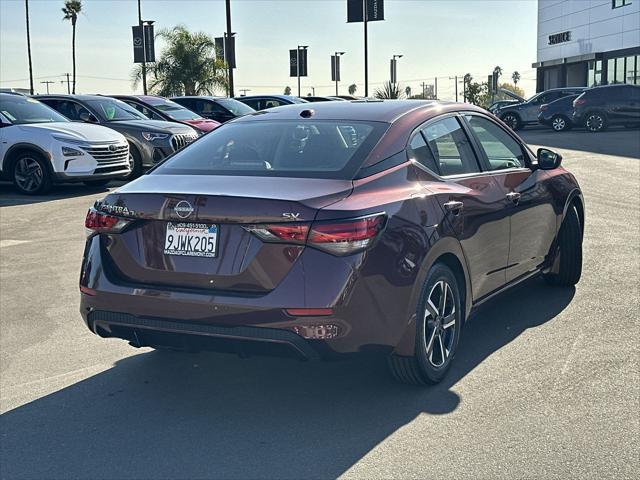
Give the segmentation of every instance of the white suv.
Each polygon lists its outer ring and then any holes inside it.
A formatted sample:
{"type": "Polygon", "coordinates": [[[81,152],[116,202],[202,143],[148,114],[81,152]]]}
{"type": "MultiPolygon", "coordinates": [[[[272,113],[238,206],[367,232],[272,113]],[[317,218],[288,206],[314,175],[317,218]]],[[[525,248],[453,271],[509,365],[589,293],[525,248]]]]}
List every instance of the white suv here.
{"type": "Polygon", "coordinates": [[[51,108],[34,99],[20,94],[8,93],[0,93],[0,176],[11,180],[20,192],[31,195],[46,193],[55,182],[81,182],[94,186],[105,185],[113,178],[126,176],[132,170],[128,143],[123,135],[111,129],[101,126],[71,122],[51,108]]]}

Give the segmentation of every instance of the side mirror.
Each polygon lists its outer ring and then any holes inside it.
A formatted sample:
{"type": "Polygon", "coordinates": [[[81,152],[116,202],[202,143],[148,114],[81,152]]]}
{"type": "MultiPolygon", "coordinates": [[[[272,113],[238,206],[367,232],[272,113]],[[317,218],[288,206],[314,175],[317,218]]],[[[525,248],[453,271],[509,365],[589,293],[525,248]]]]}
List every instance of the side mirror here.
{"type": "Polygon", "coordinates": [[[83,122],[88,123],[98,123],[97,119],[91,113],[82,111],[79,115],[79,119],[83,122]]]}
{"type": "Polygon", "coordinates": [[[539,148],[537,151],[537,160],[539,168],[543,170],[551,170],[560,167],[562,159],[562,156],[558,153],[546,148],[539,148]]]}

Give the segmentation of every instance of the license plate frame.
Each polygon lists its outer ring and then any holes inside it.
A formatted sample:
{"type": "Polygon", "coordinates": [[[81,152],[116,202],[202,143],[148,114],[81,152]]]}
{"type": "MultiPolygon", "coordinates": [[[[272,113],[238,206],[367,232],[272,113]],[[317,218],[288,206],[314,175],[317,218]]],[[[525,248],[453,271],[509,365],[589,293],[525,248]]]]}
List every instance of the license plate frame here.
{"type": "Polygon", "coordinates": [[[165,231],[164,248],[164,255],[207,258],[216,258],[218,255],[218,242],[220,227],[216,224],[211,224],[187,222],[167,222],[165,231]]]}

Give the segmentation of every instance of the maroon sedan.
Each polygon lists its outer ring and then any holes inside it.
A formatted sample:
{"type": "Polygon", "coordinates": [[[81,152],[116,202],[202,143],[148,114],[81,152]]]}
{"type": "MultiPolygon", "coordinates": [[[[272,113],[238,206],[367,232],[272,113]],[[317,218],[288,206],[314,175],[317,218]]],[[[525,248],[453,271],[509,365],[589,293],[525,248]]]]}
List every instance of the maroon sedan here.
{"type": "Polygon", "coordinates": [[[194,112],[177,103],[162,97],[147,95],[113,95],[112,97],[120,100],[128,104],[150,118],[156,120],[163,120],[186,124],[191,126],[202,133],[207,133],[215,129],[221,125],[219,122],[202,117],[194,112]]]}
{"type": "Polygon", "coordinates": [[[86,220],[88,236],[81,272],[81,312],[88,327],[99,336],[127,339],[133,346],[283,355],[307,359],[339,357],[355,353],[379,353],[388,357],[392,373],[401,381],[422,384],[439,382],[452,364],[465,321],[479,304],[534,276],[543,275],[551,284],[574,285],[581,276],[584,200],[575,178],[560,166],[561,156],[543,148],[535,156],[509,128],[484,110],[465,104],[415,101],[350,101],[286,106],[245,116],[226,124],[171,157],[144,176],[109,194],[89,211],[86,220]]]}

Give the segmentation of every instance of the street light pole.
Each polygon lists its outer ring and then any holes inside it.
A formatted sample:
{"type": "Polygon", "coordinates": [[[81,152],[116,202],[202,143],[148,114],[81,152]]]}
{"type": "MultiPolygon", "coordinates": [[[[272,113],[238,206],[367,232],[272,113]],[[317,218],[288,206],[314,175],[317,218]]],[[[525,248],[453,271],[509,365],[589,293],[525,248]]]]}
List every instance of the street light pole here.
{"type": "MultiPolygon", "coordinates": [[[[232,39],[231,38],[233,34],[231,27],[231,17],[230,0],[226,0],[225,4],[226,6],[226,17],[227,37],[227,41],[230,46],[232,39]]],[[[233,69],[230,63],[228,58],[226,58],[227,63],[228,73],[228,89],[230,97],[234,97],[234,82],[233,69]]],[[[228,48],[225,44],[225,57],[226,57],[228,48]]]]}
{"type": "Polygon", "coordinates": [[[392,64],[391,62],[392,68],[391,83],[397,83],[397,77],[396,58],[401,58],[404,56],[401,54],[394,54],[392,57],[392,64]]]}
{"type": "Polygon", "coordinates": [[[300,97],[301,93],[301,82],[300,78],[301,74],[300,69],[300,52],[301,50],[305,50],[309,47],[307,46],[302,46],[298,45],[297,47],[296,54],[296,70],[297,74],[298,92],[298,97],[300,97]]]}
{"type": "Polygon", "coordinates": [[[365,93],[365,97],[368,97],[368,31],[367,27],[368,21],[368,15],[367,0],[363,0],[363,12],[364,34],[364,73],[365,93]]]}
{"type": "Polygon", "coordinates": [[[142,31],[142,35],[143,61],[141,65],[142,71],[142,79],[143,91],[144,95],[147,95],[146,67],[146,50],[144,30],[142,18],[141,13],[141,0],[137,0],[138,11],[138,15],[139,25],[142,31]]]}
{"type": "Polygon", "coordinates": [[[345,54],[347,52],[337,52],[336,50],[335,55],[335,67],[334,65],[335,71],[335,79],[336,95],[337,97],[339,93],[338,89],[339,75],[339,57],[345,54]]]}

